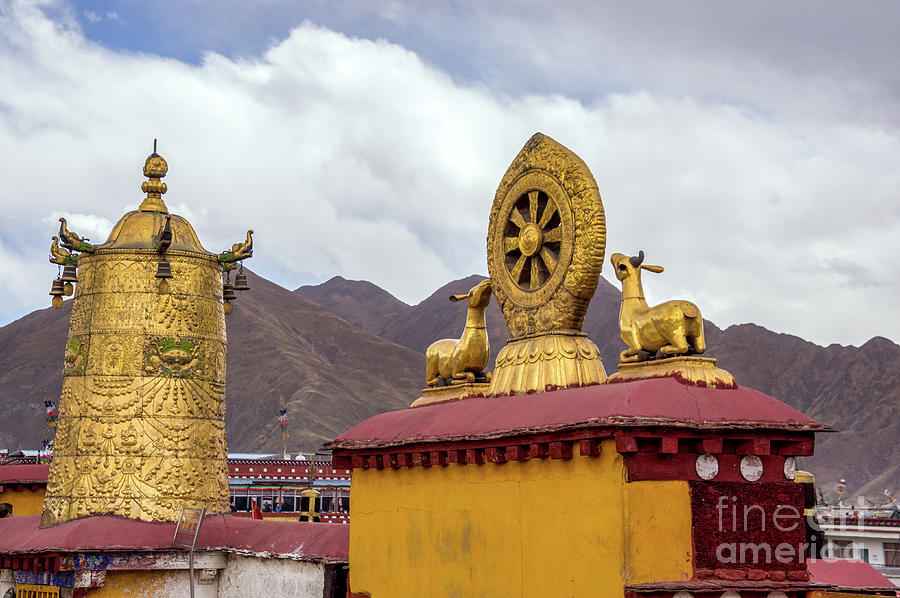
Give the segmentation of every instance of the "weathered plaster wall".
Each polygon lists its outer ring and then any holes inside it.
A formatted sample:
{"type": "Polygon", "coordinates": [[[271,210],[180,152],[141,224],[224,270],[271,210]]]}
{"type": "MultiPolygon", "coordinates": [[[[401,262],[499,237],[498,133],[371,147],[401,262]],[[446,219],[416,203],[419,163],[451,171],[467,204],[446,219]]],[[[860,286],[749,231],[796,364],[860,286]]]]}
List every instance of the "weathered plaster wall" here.
{"type": "Polygon", "coordinates": [[[12,570],[8,569],[0,569],[0,597],[5,596],[8,590],[11,589],[15,590],[14,574],[12,570]]]}
{"type": "Polygon", "coordinates": [[[6,486],[4,490],[0,493],[0,503],[9,503],[13,505],[13,510],[14,516],[19,516],[41,514],[43,507],[43,501],[45,493],[45,487],[40,487],[36,490],[32,490],[28,487],[17,490],[10,486],[6,486]]]}
{"type": "MultiPolygon", "coordinates": [[[[105,584],[99,588],[94,588],[88,591],[87,598],[183,598],[189,595],[189,572],[185,570],[157,570],[155,571],[107,571],[105,584]]],[[[206,585],[196,583],[197,572],[195,569],[195,598],[218,598],[218,588],[216,582],[206,585]]]]}
{"type": "Polygon", "coordinates": [[[505,597],[622,596],[625,561],[624,488],[624,462],[613,441],[603,441],[600,457],[583,457],[577,454],[570,460],[539,459],[477,466],[452,464],[445,467],[354,470],[350,536],[351,591],[368,593],[374,598],[490,596],[505,597]]]}
{"type": "Polygon", "coordinates": [[[322,598],[324,590],[324,565],[287,559],[246,557],[240,555],[228,554],[226,569],[220,573],[218,598],[272,598],[280,596],[290,596],[294,598],[322,598]]]}

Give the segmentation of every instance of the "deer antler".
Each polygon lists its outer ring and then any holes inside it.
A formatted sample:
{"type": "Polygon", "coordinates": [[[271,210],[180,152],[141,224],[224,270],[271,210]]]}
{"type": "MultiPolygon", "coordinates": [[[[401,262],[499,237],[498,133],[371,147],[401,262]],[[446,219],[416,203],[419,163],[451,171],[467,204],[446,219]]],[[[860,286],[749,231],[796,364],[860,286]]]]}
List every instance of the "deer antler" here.
{"type": "Polygon", "coordinates": [[[641,249],[638,256],[633,256],[629,258],[631,265],[636,268],[640,266],[644,260],[644,253],[641,249]]]}

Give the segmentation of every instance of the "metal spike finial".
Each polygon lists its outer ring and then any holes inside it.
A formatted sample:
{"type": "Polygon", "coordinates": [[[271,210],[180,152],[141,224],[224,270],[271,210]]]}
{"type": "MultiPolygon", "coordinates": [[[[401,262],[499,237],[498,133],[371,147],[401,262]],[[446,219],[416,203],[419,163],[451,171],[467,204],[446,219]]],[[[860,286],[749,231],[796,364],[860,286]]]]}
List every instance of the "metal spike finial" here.
{"type": "Polygon", "coordinates": [[[148,194],[139,207],[139,211],[152,211],[164,213],[168,213],[168,209],[162,199],[162,195],[166,193],[167,189],[167,185],[160,180],[166,176],[168,170],[168,166],[164,158],[157,153],[157,139],[154,137],[154,150],[152,154],[146,158],[142,172],[150,180],[142,182],[141,189],[148,194]]]}

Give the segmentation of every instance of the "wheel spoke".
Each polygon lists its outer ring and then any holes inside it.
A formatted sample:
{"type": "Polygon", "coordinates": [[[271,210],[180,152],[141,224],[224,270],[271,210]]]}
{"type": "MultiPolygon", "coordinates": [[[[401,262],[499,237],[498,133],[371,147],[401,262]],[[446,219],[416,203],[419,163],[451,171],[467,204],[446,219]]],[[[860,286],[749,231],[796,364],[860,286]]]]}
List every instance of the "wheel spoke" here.
{"type": "Polygon", "coordinates": [[[527,256],[521,254],[517,261],[511,270],[512,279],[518,284],[518,282],[527,259],[527,256]]]}
{"type": "Polygon", "coordinates": [[[530,279],[530,289],[534,290],[540,286],[540,271],[538,261],[535,257],[531,258],[530,279]]]}
{"type": "Polygon", "coordinates": [[[561,242],[561,236],[562,226],[550,230],[545,233],[543,237],[543,243],[561,242]]]}
{"type": "Polygon", "coordinates": [[[556,207],[554,201],[548,201],[546,205],[542,216],[539,223],[539,227],[542,229],[546,227],[552,217],[556,212],[556,207]]]}
{"type": "Polygon", "coordinates": [[[535,223],[537,222],[538,204],[538,199],[539,193],[536,189],[528,193],[529,202],[530,222],[535,223]]]}
{"type": "Polygon", "coordinates": [[[543,247],[540,252],[540,255],[545,265],[550,273],[552,274],[557,264],[557,260],[552,254],[552,253],[547,247],[543,247]]]}
{"type": "Polygon", "coordinates": [[[505,237],[503,241],[504,253],[508,253],[514,250],[519,249],[519,242],[518,237],[505,237]]]}
{"type": "Polygon", "coordinates": [[[519,210],[514,207],[510,214],[510,219],[516,226],[520,228],[520,229],[524,227],[526,223],[519,210]]]}

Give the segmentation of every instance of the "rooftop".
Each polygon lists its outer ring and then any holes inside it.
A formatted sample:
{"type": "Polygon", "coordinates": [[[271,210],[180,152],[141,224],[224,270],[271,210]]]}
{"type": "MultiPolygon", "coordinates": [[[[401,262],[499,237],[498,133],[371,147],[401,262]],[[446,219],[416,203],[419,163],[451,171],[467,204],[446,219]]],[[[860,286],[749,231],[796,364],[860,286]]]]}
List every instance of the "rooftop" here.
{"type": "Polygon", "coordinates": [[[489,439],[590,428],[658,426],[704,430],[742,429],[814,432],[829,429],[799,411],[770,396],[750,388],[718,389],[687,385],[670,377],[614,384],[604,384],[533,394],[489,398],[475,397],[376,415],[355,426],[333,441],[330,448],[348,450],[385,447],[416,443],[489,439]]]}
{"type": "MultiPolygon", "coordinates": [[[[51,552],[110,551],[138,552],[172,550],[175,525],[170,523],[150,523],[113,516],[97,516],[74,520],[50,528],[40,528],[40,515],[8,518],[0,521],[0,555],[25,555],[51,552]]],[[[348,558],[349,533],[348,526],[325,523],[309,523],[293,521],[268,521],[220,515],[205,518],[197,542],[197,550],[214,550],[311,561],[346,562],[348,558]]]]}

